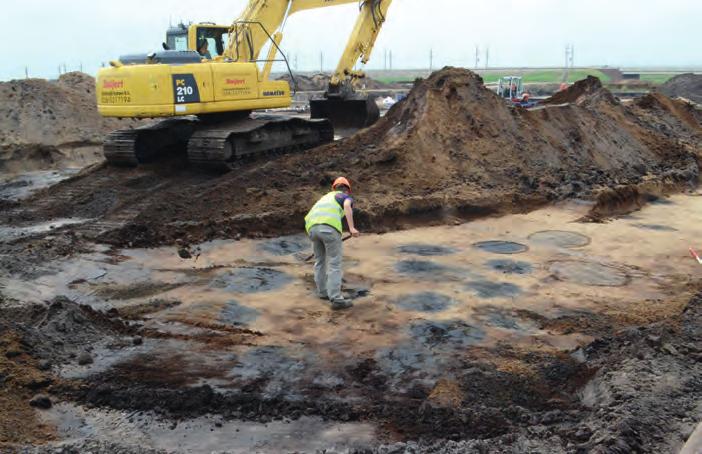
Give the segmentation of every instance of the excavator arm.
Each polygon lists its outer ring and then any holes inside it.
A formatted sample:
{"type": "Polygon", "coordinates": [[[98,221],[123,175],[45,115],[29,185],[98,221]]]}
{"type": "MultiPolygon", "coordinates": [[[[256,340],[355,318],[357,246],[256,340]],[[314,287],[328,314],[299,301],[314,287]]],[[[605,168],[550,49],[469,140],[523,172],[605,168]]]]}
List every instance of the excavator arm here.
{"type": "Polygon", "coordinates": [[[360,5],[360,13],[338,65],[336,70],[331,79],[324,99],[310,101],[311,118],[327,118],[339,129],[353,129],[366,127],[371,125],[379,119],[380,113],[374,98],[359,96],[355,91],[356,82],[366,76],[363,72],[354,70],[354,65],[360,60],[364,65],[368,62],[392,0],[363,0],[360,5]]]}
{"type": "Polygon", "coordinates": [[[245,10],[232,25],[230,31],[230,40],[224,56],[229,60],[244,62],[256,61],[265,45],[270,42],[270,38],[280,33],[288,17],[300,11],[329,7],[358,2],[358,0],[250,0],[245,10]]]}
{"type": "Polygon", "coordinates": [[[261,74],[263,79],[268,79],[277,50],[277,46],[282,40],[282,29],[288,17],[300,11],[341,5],[351,3],[359,3],[359,15],[336,69],[331,78],[325,99],[311,101],[311,110],[312,118],[329,118],[336,127],[345,128],[356,128],[369,126],[379,119],[379,111],[373,99],[359,97],[354,90],[357,81],[365,77],[364,73],[353,69],[358,61],[364,64],[368,62],[392,0],[321,0],[251,0],[242,15],[231,26],[229,44],[223,58],[234,61],[249,62],[258,61],[262,50],[267,43],[274,41],[265,60],[267,62],[261,74]]]}
{"type": "Polygon", "coordinates": [[[331,87],[330,94],[343,93],[346,84],[354,84],[356,80],[366,77],[362,72],[352,70],[359,60],[365,65],[369,60],[376,41],[386,17],[388,9],[393,0],[362,0],[360,11],[356,24],[330,83],[331,87]]]}

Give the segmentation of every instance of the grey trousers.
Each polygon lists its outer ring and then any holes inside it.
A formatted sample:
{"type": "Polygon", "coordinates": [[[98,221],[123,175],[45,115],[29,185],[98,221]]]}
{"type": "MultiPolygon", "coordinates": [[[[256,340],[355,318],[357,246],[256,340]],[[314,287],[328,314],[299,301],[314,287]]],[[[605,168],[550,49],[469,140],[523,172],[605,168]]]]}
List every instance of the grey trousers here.
{"type": "Polygon", "coordinates": [[[335,301],[343,298],[341,293],[343,248],[342,237],[339,231],[328,225],[316,225],[311,228],[309,232],[313,247],[315,258],[314,276],[318,294],[322,297],[327,297],[331,301],[335,301]]]}

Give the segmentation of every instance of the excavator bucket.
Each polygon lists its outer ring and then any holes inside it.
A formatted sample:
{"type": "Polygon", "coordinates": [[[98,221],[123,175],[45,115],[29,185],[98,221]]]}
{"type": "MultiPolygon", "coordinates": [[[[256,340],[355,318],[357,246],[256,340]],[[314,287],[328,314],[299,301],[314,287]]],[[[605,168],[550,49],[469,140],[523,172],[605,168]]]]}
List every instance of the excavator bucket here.
{"type": "Polygon", "coordinates": [[[379,119],[380,115],[379,109],[374,98],[369,97],[367,98],[350,98],[352,99],[335,98],[315,100],[310,101],[311,118],[316,119],[325,118],[330,120],[335,129],[361,129],[372,125],[379,119]]]}

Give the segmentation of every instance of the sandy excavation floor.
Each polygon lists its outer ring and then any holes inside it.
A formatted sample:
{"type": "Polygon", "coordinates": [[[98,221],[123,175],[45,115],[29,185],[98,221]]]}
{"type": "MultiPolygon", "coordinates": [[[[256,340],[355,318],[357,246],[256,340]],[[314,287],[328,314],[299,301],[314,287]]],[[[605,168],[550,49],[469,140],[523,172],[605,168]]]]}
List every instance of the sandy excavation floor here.
{"type": "Polygon", "coordinates": [[[16,355],[6,354],[14,344],[5,339],[6,358],[23,366],[4,380],[17,384],[25,374],[41,374],[30,389],[49,395],[55,405],[23,424],[43,429],[16,439],[2,431],[3,441],[26,442],[32,438],[74,448],[108,452],[121,446],[139,453],[155,449],[188,452],[311,452],[326,448],[394,452],[415,448],[439,452],[677,452],[702,418],[702,332],[699,266],[686,252],[702,235],[702,199],[695,193],[661,200],[636,213],[604,224],[574,222],[591,208],[577,201],[520,215],[491,218],[455,226],[433,227],[365,237],[346,243],[346,291],[357,300],[352,310],[334,313],[312,295],[311,266],[301,261],[310,252],[305,237],[209,242],[192,249],[193,259],[180,259],[176,248],[110,250],[103,246],[89,246],[84,253],[0,278],[5,322],[23,339],[16,355]]]}

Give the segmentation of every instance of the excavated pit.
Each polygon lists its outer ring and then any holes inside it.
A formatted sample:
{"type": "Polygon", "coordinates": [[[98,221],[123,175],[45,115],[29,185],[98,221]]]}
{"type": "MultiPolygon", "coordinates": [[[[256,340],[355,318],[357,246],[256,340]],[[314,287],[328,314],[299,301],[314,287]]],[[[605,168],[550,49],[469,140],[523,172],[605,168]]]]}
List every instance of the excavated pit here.
{"type": "Polygon", "coordinates": [[[505,255],[521,254],[528,251],[528,246],[519,243],[506,241],[492,240],[494,241],[484,241],[473,244],[473,247],[490,253],[505,255]]]}
{"type": "MultiPolygon", "coordinates": [[[[549,208],[529,214],[481,220],[468,224],[363,236],[345,244],[345,253],[353,264],[345,274],[345,291],[358,293],[352,309],[336,313],[314,296],[311,265],[298,261],[286,245],[290,239],[222,241],[190,245],[199,255],[183,260],[175,247],[112,250],[101,246],[66,258],[50,259],[43,274],[28,282],[19,275],[0,274],[4,301],[0,303],[0,363],[14,375],[0,391],[5,419],[27,427],[14,440],[43,439],[38,424],[56,426],[58,440],[80,452],[97,451],[92,443],[105,443],[104,452],[138,452],[144,443],[166,450],[196,450],[205,439],[212,450],[246,452],[253,444],[270,453],[291,449],[285,438],[294,434],[298,451],[339,448],[380,454],[395,444],[399,450],[440,451],[450,445],[455,452],[495,450],[567,453],[571,444],[584,452],[626,445],[626,451],[671,452],[682,443],[702,395],[699,365],[699,283],[689,278],[700,266],[681,252],[679,261],[667,264],[680,236],[699,235],[699,197],[675,196],[673,205],[649,205],[633,219],[616,219],[607,224],[577,224],[589,243],[574,250],[530,240],[518,259],[495,256],[471,245],[497,238],[527,238],[535,232],[562,232],[588,208],[578,204],[549,208]],[[35,395],[38,389],[53,402],[52,408],[25,415],[19,411],[35,395]],[[67,294],[100,310],[62,299],[46,306],[50,293],[67,294]],[[637,224],[657,225],[664,222],[679,231],[650,233],[637,224]],[[417,245],[454,253],[422,257],[417,245]],[[602,404],[612,409],[611,417],[602,417],[602,404]],[[622,246],[622,236],[640,248],[622,246]],[[411,255],[400,248],[412,244],[411,255]]],[[[10,429],[0,424],[3,443],[10,429]]]]}
{"type": "Polygon", "coordinates": [[[568,249],[580,248],[586,246],[590,243],[590,238],[577,232],[561,231],[543,231],[532,234],[527,238],[532,242],[536,244],[568,249]]]}
{"type": "Polygon", "coordinates": [[[403,296],[397,299],[397,300],[394,304],[404,310],[410,311],[430,313],[433,312],[441,312],[455,305],[455,301],[443,294],[432,292],[424,292],[416,294],[403,296]]]}
{"type": "Polygon", "coordinates": [[[245,163],[227,175],[209,175],[186,166],[178,157],[132,170],[95,166],[34,194],[21,192],[24,183],[6,185],[0,220],[3,229],[30,229],[0,244],[0,449],[61,440],[77,452],[148,452],[144,447],[199,449],[204,439],[212,451],[357,449],[361,452],[675,452],[700,418],[702,391],[699,265],[688,257],[680,239],[701,236],[698,198],[670,194],[695,187],[699,173],[700,110],[654,93],[624,106],[594,79],[586,79],[533,111],[507,106],[470,71],[447,68],[416,84],[409,96],[375,125],[345,140],[301,154],[245,163]],[[341,172],[352,178],[358,225],[367,234],[345,244],[346,294],[355,298],[353,310],[336,312],[314,296],[310,265],[297,259],[309,251],[301,221],[310,206],[341,172]],[[41,391],[55,406],[39,412],[28,404],[41,391]],[[594,205],[556,203],[566,199],[591,199],[594,205]],[[613,216],[638,209],[636,219],[613,216]],[[52,221],[81,220],[51,229],[52,221]],[[490,259],[519,253],[519,260],[490,259]],[[579,219],[609,222],[572,224],[579,219]],[[86,438],[105,446],[79,444],[86,438]],[[296,438],[295,449],[284,437],[296,438]]]}
{"type": "Polygon", "coordinates": [[[533,266],[528,262],[509,260],[497,259],[486,262],[486,266],[492,269],[507,275],[513,274],[518,275],[522,275],[531,274],[533,270],[533,266]]]}
{"type": "Polygon", "coordinates": [[[398,247],[398,251],[403,254],[416,255],[424,257],[439,256],[443,256],[455,254],[457,251],[452,248],[442,246],[425,244],[412,244],[408,245],[405,245],[398,247]]]}
{"type": "Polygon", "coordinates": [[[281,288],[293,281],[291,277],[284,273],[274,269],[253,267],[251,268],[241,268],[231,272],[228,272],[214,279],[210,284],[214,288],[235,293],[248,293],[267,292],[281,288]]]}
{"type": "Polygon", "coordinates": [[[616,287],[623,286],[629,283],[630,279],[629,275],[625,272],[613,266],[599,263],[576,261],[556,261],[551,264],[549,268],[557,279],[578,284],[589,286],[616,287]]]}

